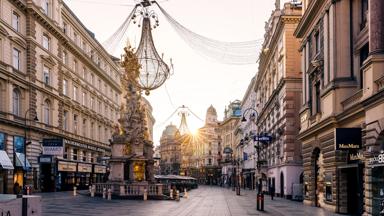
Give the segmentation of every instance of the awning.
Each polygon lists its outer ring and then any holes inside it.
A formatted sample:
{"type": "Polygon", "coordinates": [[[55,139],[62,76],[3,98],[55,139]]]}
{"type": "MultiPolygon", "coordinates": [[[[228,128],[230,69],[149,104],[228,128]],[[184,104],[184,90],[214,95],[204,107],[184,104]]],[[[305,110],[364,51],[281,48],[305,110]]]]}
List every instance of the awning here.
{"type": "Polygon", "coordinates": [[[26,159],[25,157],[25,154],[23,153],[16,153],[16,159],[17,157],[16,163],[16,167],[22,167],[24,170],[29,171],[31,170],[31,165],[28,160],[28,159],[26,159]],[[25,159],[27,160],[25,162],[25,159]],[[25,166],[26,164],[26,168],[25,166]]]}
{"type": "Polygon", "coordinates": [[[3,169],[9,169],[13,170],[14,168],[14,167],[9,157],[8,158],[8,154],[5,151],[1,150],[0,151],[0,163],[3,169]]]}

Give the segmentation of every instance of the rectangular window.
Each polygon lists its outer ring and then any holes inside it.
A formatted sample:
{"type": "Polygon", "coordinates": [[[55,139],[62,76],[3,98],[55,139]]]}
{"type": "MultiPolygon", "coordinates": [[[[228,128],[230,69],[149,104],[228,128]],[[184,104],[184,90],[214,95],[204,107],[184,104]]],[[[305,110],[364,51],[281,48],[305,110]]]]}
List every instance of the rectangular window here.
{"type": "Polygon", "coordinates": [[[64,130],[68,130],[68,111],[64,111],[63,118],[63,128],[64,130]]]}
{"type": "Polygon", "coordinates": [[[74,86],[73,91],[73,100],[78,101],[78,90],[77,86],[74,86]]]}
{"type": "Polygon", "coordinates": [[[19,31],[20,27],[20,16],[15,12],[13,12],[12,17],[12,26],[14,30],[19,31]]]}
{"type": "Polygon", "coordinates": [[[87,130],[86,132],[87,126],[87,120],[85,119],[83,119],[82,129],[83,135],[85,138],[87,135],[87,130]]]}
{"type": "Polygon", "coordinates": [[[85,81],[87,78],[87,72],[85,67],[83,67],[82,72],[82,77],[85,81]]]}
{"type": "Polygon", "coordinates": [[[94,136],[94,124],[92,121],[90,129],[90,135],[93,140],[94,136]]]}
{"type": "Polygon", "coordinates": [[[0,133],[0,150],[5,150],[5,134],[4,133],[0,133]]]}
{"type": "Polygon", "coordinates": [[[315,85],[315,89],[316,105],[316,113],[320,113],[321,109],[321,104],[320,89],[320,82],[317,82],[315,85]]]}
{"type": "Polygon", "coordinates": [[[64,51],[62,55],[62,60],[63,64],[67,65],[68,61],[68,57],[66,52],[64,51]]]}
{"type": "Polygon", "coordinates": [[[64,21],[63,24],[63,31],[66,35],[68,32],[68,23],[67,25],[64,21]]]}
{"type": "Polygon", "coordinates": [[[46,85],[50,85],[50,69],[44,65],[43,68],[43,81],[46,85]]]}
{"type": "Polygon", "coordinates": [[[100,114],[102,111],[102,105],[101,101],[98,101],[98,110],[100,114]]]}
{"type": "Polygon", "coordinates": [[[47,0],[43,0],[42,5],[43,10],[44,14],[47,14],[45,15],[49,16],[49,11],[50,13],[49,8],[49,1],[47,0]]]}
{"type": "Polygon", "coordinates": [[[101,131],[102,133],[101,129],[101,125],[99,125],[98,128],[98,140],[101,141],[102,136],[101,131]]]}
{"type": "Polygon", "coordinates": [[[78,117],[75,113],[73,119],[74,123],[73,121],[74,127],[74,133],[77,134],[78,130],[78,117]]]}
{"type": "Polygon", "coordinates": [[[75,59],[73,62],[73,70],[76,74],[77,70],[77,62],[75,59]]]}
{"type": "Polygon", "coordinates": [[[63,94],[67,96],[68,90],[68,82],[65,78],[63,81],[63,94]]]}
{"type": "Polygon", "coordinates": [[[367,24],[368,16],[368,8],[369,10],[368,0],[362,0],[361,3],[361,29],[365,28],[366,24],[367,24]]]}
{"type": "Polygon", "coordinates": [[[94,110],[94,97],[91,97],[90,104],[92,110],[94,110]]]}
{"type": "Polygon", "coordinates": [[[77,149],[73,149],[73,160],[76,160],[74,161],[78,160],[78,150],[77,149]]]}
{"type": "Polygon", "coordinates": [[[17,48],[13,48],[13,67],[18,70],[20,70],[20,65],[21,67],[20,61],[21,53],[17,48]]]}
{"type": "Polygon", "coordinates": [[[45,34],[44,33],[43,38],[42,44],[45,49],[49,50],[50,44],[50,38],[45,34]]]}
{"type": "Polygon", "coordinates": [[[91,84],[94,85],[94,76],[95,75],[91,74],[91,84]]]}
{"type": "Polygon", "coordinates": [[[77,46],[78,43],[78,36],[76,32],[74,32],[74,41],[77,46]]]}
{"type": "Polygon", "coordinates": [[[14,151],[18,153],[24,153],[24,148],[25,142],[24,137],[18,136],[14,136],[13,145],[14,143],[14,151]]]}
{"type": "Polygon", "coordinates": [[[86,159],[86,153],[87,155],[86,151],[83,151],[82,154],[83,158],[82,156],[82,161],[84,161],[85,163],[86,159]]]}
{"type": "Polygon", "coordinates": [[[369,43],[366,44],[361,48],[360,53],[360,88],[362,89],[364,86],[364,72],[362,67],[364,62],[368,57],[369,53],[369,43]]]}
{"type": "Polygon", "coordinates": [[[315,46],[316,50],[316,54],[320,53],[320,44],[321,46],[320,41],[320,34],[318,31],[315,35],[315,44],[316,42],[315,46]]]}
{"type": "Polygon", "coordinates": [[[86,93],[84,92],[82,92],[82,105],[85,106],[86,104],[86,93]]]}
{"type": "Polygon", "coordinates": [[[66,159],[68,158],[68,151],[69,151],[68,147],[65,147],[64,152],[63,158],[66,159]]]}

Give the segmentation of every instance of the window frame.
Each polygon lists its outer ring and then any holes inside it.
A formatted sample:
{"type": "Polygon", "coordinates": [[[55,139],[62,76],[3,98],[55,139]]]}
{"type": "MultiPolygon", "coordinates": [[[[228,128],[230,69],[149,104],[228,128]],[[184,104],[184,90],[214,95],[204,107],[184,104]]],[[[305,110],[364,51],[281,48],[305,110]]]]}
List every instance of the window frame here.
{"type": "Polygon", "coordinates": [[[15,31],[20,32],[20,16],[18,12],[14,11],[12,11],[12,27],[15,31]]]}
{"type": "Polygon", "coordinates": [[[44,63],[43,68],[43,81],[45,85],[51,86],[51,69],[47,66],[44,63]]]}
{"type": "Polygon", "coordinates": [[[50,37],[47,35],[49,34],[43,33],[42,40],[42,44],[43,48],[49,51],[50,49],[50,37]]]}
{"type": "Polygon", "coordinates": [[[21,52],[18,48],[14,47],[13,46],[12,53],[12,64],[13,68],[19,71],[21,71],[21,52]],[[17,54],[17,56],[14,55],[17,54]],[[17,60],[14,59],[17,58],[17,60]]]}

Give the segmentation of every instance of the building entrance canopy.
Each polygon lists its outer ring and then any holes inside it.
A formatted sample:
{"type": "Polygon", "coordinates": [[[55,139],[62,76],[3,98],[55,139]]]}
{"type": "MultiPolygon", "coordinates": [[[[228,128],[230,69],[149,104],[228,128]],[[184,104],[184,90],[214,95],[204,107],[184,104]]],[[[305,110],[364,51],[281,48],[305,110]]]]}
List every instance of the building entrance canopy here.
{"type": "Polygon", "coordinates": [[[9,169],[13,170],[14,168],[14,167],[10,159],[5,151],[1,150],[0,151],[0,163],[3,169],[9,169]]]}
{"type": "Polygon", "coordinates": [[[24,153],[16,153],[16,159],[17,157],[16,163],[16,167],[21,167],[24,169],[22,170],[30,171],[31,169],[31,165],[28,160],[28,158],[27,160],[24,153]]]}

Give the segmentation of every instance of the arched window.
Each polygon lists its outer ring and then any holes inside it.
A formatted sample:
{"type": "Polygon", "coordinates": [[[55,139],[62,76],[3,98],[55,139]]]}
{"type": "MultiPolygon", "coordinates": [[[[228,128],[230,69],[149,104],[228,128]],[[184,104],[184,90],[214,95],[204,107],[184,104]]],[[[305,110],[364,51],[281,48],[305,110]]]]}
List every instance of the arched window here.
{"type": "Polygon", "coordinates": [[[50,124],[50,116],[51,104],[49,100],[45,100],[43,106],[43,113],[44,123],[48,125],[50,124]]]}
{"type": "Polygon", "coordinates": [[[18,89],[14,89],[13,92],[13,96],[12,100],[13,108],[12,113],[15,115],[20,116],[21,110],[21,94],[19,90],[18,89]]]}

